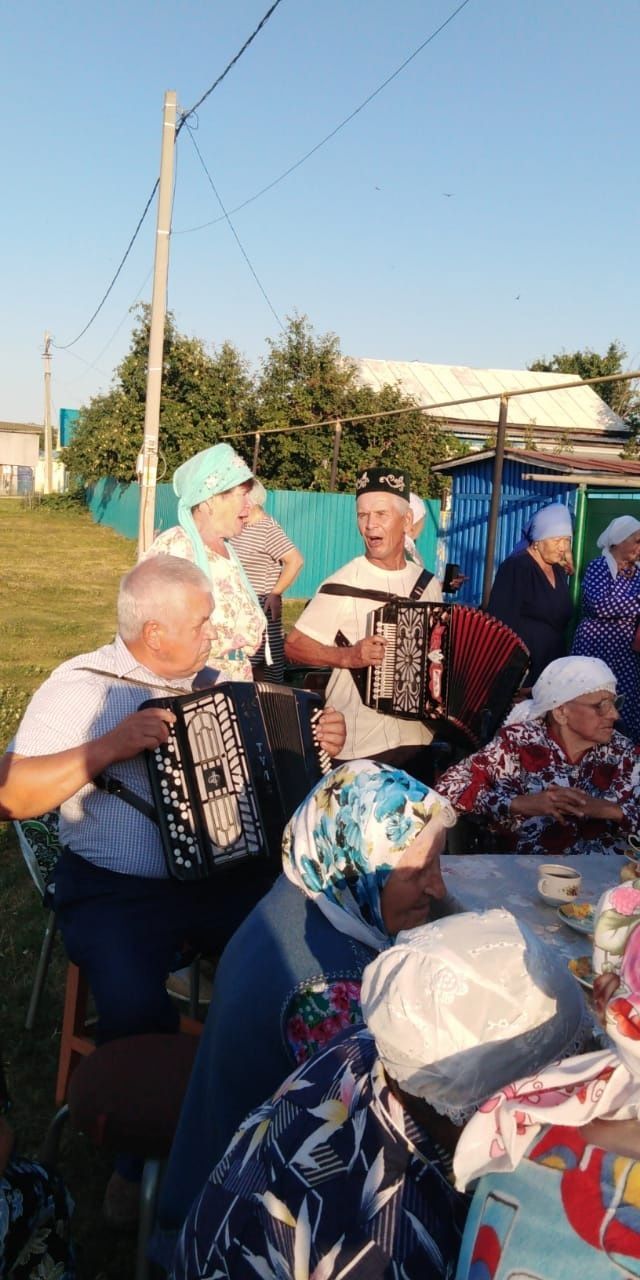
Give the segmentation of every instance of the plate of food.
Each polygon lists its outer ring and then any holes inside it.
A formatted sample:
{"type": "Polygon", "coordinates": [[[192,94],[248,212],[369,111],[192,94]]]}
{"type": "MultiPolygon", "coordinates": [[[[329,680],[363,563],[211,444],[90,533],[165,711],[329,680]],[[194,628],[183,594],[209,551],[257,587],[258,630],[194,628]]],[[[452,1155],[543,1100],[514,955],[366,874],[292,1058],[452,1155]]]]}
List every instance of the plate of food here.
{"type": "Polygon", "coordinates": [[[583,934],[589,934],[593,932],[595,917],[595,909],[592,904],[578,901],[564,904],[558,908],[558,915],[568,926],[583,934]]]}
{"type": "Polygon", "coordinates": [[[568,963],[569,970],[583,987],[590,991],[594,988],[595,975],[592,968],[592,957],[589,955],[582,955],[582,956],[570,959],[568,963]]]}

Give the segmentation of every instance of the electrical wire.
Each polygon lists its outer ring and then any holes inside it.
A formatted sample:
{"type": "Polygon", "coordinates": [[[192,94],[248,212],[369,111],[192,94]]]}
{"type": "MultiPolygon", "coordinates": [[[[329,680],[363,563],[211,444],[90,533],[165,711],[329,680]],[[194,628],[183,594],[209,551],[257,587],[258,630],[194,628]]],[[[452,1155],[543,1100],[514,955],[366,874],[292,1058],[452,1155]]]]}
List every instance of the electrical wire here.
{"type": "Polygon", "coordinates": [[[138,235],[159,185],[159,177],[155,183],[135,230],[130,240],[124,255],[104,295],[87,323],[78,335],[70,342],[65,344],[51,343],[59,350],[66,350],[75,345],[82,338],[98,315],[111,292],[121,272],[138,235]]]}
{"type": "Polygon", "coordinates": [[[233,67],[244,54],[280,4],[282,0],[274,0],[274,2],[262,18],[255,29],[238,52],[231,60],[206,92],[199,99],[190,110],[181,115],[176,132],[176,137],[186,122],[223,81],[233,67]]]}
{"type": "MultiPolygon", "coordinates": [[[[138,223],[119,265],[104,295],[87,323],[81,331],[71,342],[65,344],[51,343],[59,350],[68,350],[80,340],[91,326],[107,300],[124,266],[141,228],[159,185],[159,177],[155,183],[138,223]]],[[[175,136],[176,140],[184,123],[214,91],[247,50],[271,16],[282,0],[275,0],[251,34],[214,82],[188,112],[182,114],[178,123],[175,136]]]]}
{"type": "MultiPolygon", "coordinates": [[[[384,90],[457,16],[470,2],[470,0],[462,0],[446,19],[374,90],[346,117],[307,152],[272,181],[229,211],[232,215],[242,210],[271,190],[300,167],[327,143],[333,138],[384,90]]],[[[179,231],[174,231],[173,235],[184,235],[196,232],[225,220],[223,216],[179,231]]]]}
{"type": "Polygon", "coordinates": [[[188,133],[215,196],[222,210],[225,218],[246,263],[261,293],[280,328],[284,333],[284,326],[264,287],[261,282],[253,265],[241,241],[222,200],[196,142],[192,129],[189,126],[188,133]]]}

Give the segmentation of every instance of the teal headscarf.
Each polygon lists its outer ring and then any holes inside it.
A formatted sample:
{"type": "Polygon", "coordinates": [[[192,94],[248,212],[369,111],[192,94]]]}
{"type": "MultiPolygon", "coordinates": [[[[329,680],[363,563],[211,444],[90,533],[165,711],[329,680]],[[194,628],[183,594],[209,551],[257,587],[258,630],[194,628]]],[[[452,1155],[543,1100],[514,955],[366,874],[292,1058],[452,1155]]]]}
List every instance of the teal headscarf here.
{"type": "MultiPolygon", "coordinates": [[[[192,508],[214,496],[253,479],[253,475],[249,467],[229,444],[220,443],[197,454],[177,468],[173,477],[173,487],[178,499],[178,521],[193,545],[197,566],[210,578],[209,558],[206,547],[198,531],[192,515],[192,508]]],[[[257,596],[234,550],[227,541],[229,554],[239,571],[249,594],[257,608],[261,607],[257,596]]]]}

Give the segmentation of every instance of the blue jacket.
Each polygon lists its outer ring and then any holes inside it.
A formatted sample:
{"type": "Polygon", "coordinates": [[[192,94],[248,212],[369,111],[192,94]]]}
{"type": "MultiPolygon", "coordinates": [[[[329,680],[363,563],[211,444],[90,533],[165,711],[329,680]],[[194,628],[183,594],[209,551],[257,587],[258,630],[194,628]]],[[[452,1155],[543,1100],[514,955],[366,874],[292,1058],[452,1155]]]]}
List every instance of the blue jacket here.
{"type": "Polygon", "coordinates": [[[296,990],[315,978],[331,982],[343,979],[359,980],[366,965],[374,958],[376,951],[336,930],[317,906],[281,875],[266,896],[257,904],[226,946],[217,968],[211,1004],[170,1157],[161,1197],[160,1218],[163,1227],[180,1227],[209,1174],[224,1153],[240,1122],[257,1106],[268,1099],[296,1066],[284,1038],[283,1017],[296,990]]]}

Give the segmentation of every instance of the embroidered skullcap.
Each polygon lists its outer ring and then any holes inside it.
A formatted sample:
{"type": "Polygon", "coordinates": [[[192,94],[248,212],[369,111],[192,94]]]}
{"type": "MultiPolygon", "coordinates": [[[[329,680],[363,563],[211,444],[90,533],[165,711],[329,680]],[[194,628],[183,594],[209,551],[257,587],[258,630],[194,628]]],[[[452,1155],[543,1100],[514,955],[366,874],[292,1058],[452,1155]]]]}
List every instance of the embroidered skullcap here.
{"type": "Polygon", "coordinates": [[[417,523],[425,517],[426,513],[426,506],[423,500],[411,491],[409,499],[413,524],[417,523]]]}
{"type": "Polygon", "coordinates": [[[178,467],[173,476],[173,489],[178,498],[178,521],[191,540],[195,552],[197,565],[210,577],[209,563],[206,549],[192,516],[192,508],[212,497],[253,479],[251,470],[231,446],[225,443],[220,443],[197,454],[178,467]]]}
{"type": "Polygon", "coordinates": [[[355,482],[356,498],[370,492],[382,492],[394,495],[410,502],[410,484],[407,472],[394,468],[388,468],[368,467],[360,472],[355,482]]]}
{"type": "Polygon", "coordinates": [[[322,779],[289,820],[283,836],[283,872],[304,895],[313,900],[338,931],[349,935],[377,950],[389,946],[391,941],[383,921],[380,894],[390,874],[413,839],[433,820],[444,826],[454,826],[457,817],[448,802],[404,771],[366,760],[358,760],[340,765],[322,779]]]}
{"type": "Polygon", "coordinates": [[[543,717],[549,711],[582,695],[601,690],[616,695],[616,679],[612,671],[601,659],[577,655],[557,659],[547,665],[533,686],[531,698],[515,705],[504,722],[508,725],[543,717]]]}
{"type": "Polygon", "coordinates": [[[563,503],[555,502],[537,510],[522,530],[522,536],[511,554],[517,554],[524,550],[533,543],[549,538],[562,537],[572,537],[573,531],[571,513],[563,503]]]}
{"type": "Polygon", "coordinates": [[[406,1093],[423,1098],[437,1111],[460,1123],[491,1095],[511,1081],[581,1047],[589,1020],[581,990],[566,967],[566,961],[506,910],[456,914],[398,935],[395,946],[376,957],[364,970],[361,994],[362,1015],[375,1039],[378,1052],[386,1071],[406,1093]]]}

